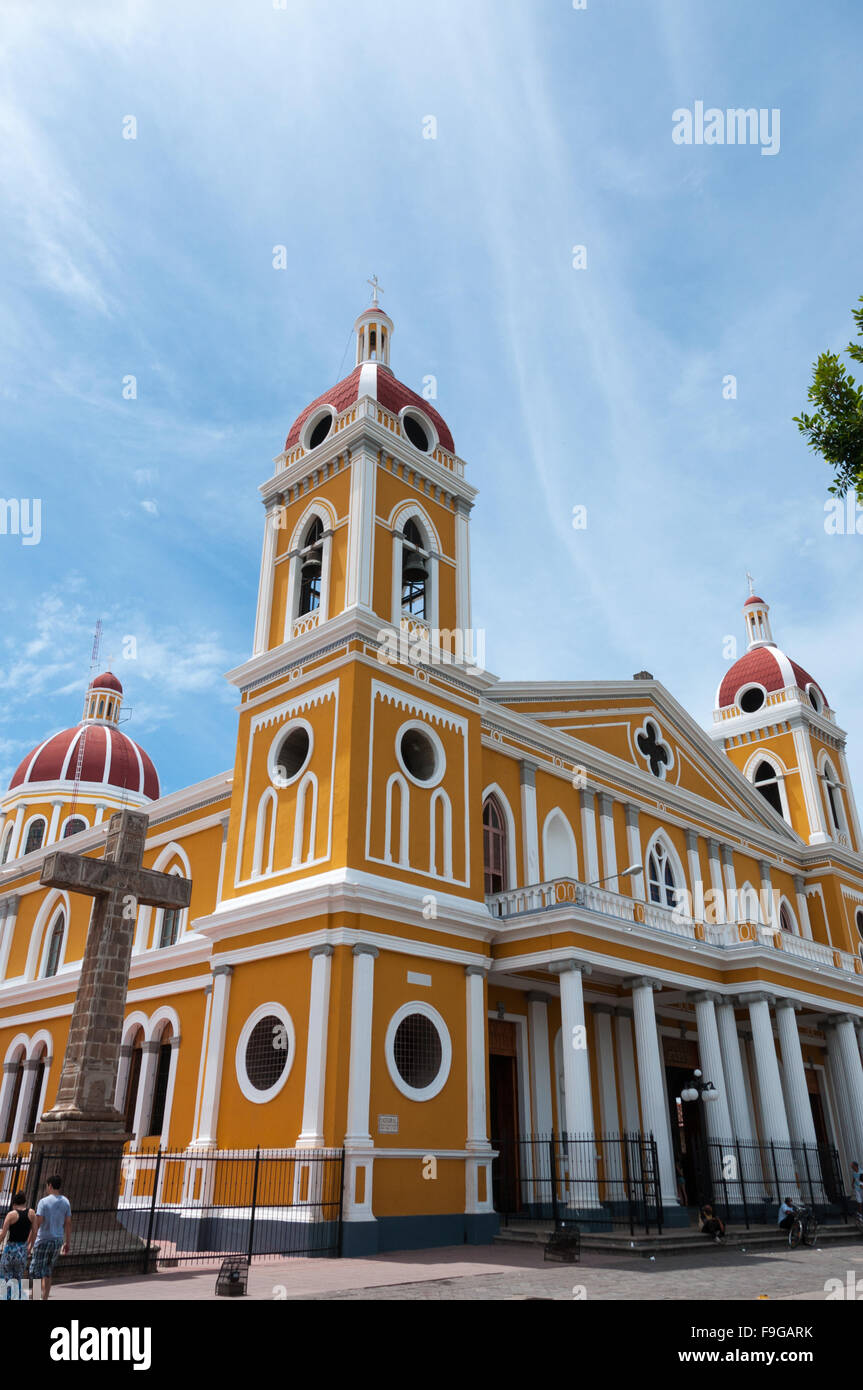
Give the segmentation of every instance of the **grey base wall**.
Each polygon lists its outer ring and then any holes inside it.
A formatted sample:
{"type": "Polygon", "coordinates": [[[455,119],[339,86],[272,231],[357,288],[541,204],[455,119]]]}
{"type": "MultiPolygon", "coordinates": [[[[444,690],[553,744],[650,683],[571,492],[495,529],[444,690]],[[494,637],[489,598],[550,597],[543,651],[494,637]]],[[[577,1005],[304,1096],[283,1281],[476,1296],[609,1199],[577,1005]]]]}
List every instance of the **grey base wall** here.
{"type": "Polygon", "coordinates": [[[496,1213],[484,1214],[455,1213],[431,1216],[386,1217],[370,1222],[344,1222],[342,1230],[342,1253],[344,1257],[373,1255],[379,1253],[467,1244],[490,1244],[499,1230],[499,1218],[496,1213]]]}

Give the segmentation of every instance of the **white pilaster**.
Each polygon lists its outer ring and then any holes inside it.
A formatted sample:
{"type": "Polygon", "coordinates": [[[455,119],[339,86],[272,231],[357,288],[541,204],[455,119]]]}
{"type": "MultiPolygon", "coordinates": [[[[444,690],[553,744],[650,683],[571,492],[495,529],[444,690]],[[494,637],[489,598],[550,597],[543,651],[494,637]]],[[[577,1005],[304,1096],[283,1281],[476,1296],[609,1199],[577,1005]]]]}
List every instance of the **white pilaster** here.
{"type": "Polygon", "coordinates": [[[805,892],[805,881],[802,875],[794,875],[794,884],[798,918],[802,935],[808,939],[813,939],[812,929],[808,911],[808,904],[805,892]]]}
{"type": "MultiPolygon", "coordinates": [[[[639,812],[638,808],[630,803],[626,803],[625,809],[628,855],[628,865],[643,864],[639,812]]],[[[642,873],[629,879],[630,890],[633,898],[644,900],[646,895],[645,888],[645,877],[642,873]]]]}
{"type": "Polygon", "coordinates": [[[608,880],[607,885],[612,891],[619,891],[616,877],[618,868],[613,815],[613,799],[608,793],[600,792],[597,796],[602,854],[602,877],[608,880]]]}
{"type": "Polygon", "coordinates": [[[18,910],[20,902],[20,896],[12,894],[3,900],[4,917],[0,931],[0,981],[4,980],[6,976],[9,955],[14,935],[18,910]]]}
{"type": "Polygon", "coordinates": [[[278,532],[276,520],[283,502],[283,498],[276,498],[267,504],[266,510],[253,651],[256,655],[267,649],[271,619],[275,566],[278,532]]]}
{"type": "Polygon", "coordinates": [[[213,990],[210,1008],[210,1022],[198,1134],[192,1147],[215,1147],[217,1143],[217,1130],[231,979],[233,967],[228,965],[217,965],[213,970],[213,990]]]}
{"type": "Polygon", "coordinates": [[[315,1148],[324,1146],[324,1114],[331,969],[331,959],[335,949],[329,945],[313,947],[309,953],[312,961],[309,1000],[309,1014],[303,1116],[301,1132],[297,1140],[297,1147],[315,1148]]]}
{"type": "Polygon", "coordinates": [[[713,837],[707,839],[708,858],[713,906],[713,914],[716,924],[723,924],[729,919],[725,909],[725,890],[719,856],[719,844],[713,837]]]}
{"type": "Polygon", "coordinates": [[[455,549],[456,571],[456,625],[465,634],[472,628],[469,526],[469,516],[472,504],[457,496],[455,500],[455,549]]]}
{"type": "Polygon", "coordinates": [[[466,1149],[487,1151],[490,1147],[487,1132],[486,1063],[486,1038],[485,969],[478,966],[466,966],[465,970],[466,982],[466,1033],[468,1050],[467,1065],[467,1086],[468,1118],[466,1149]]]}
{"type": "Polygon", "coordinates": [[[595,795],[591,790],[582,788],[579,793],[581,812],[581,825],[584,856],[584,882],[593,882],[600,878],[597,838],[595,795]]]}
{"type": "Polygon", "coordinates": [[[359,607],[370,611],[372,607],[372,587],[376,474],[377,465],[375,457],[364,449],[350,458],[350,505],[346,586],[346,608],[359,607]]]}
{"type": "Polygon", "coordinates": [[[662,1058],[660,1053],[653,993],[658,984],[647,977],[631,980],[633,1011],[643,1124],[646,1131],[653,1134],[657,1148],[661,1199],[663,1204],[674,1208],[678,1204],[675,1166],[669,1140],[669,1123],[665,1111],[662,1058]]]}
{"type": "Polygon", "coordinates": [[[347,1128],[344,1147],[371,1148],[370,1117],[371,1040],[373,1015],[374,962],[378,954],[378,948],[361,942],[353,947],[353,968],[347,1128]]]}
{"type": "Polygon", "coordinates": [[[523,759],[520,764],[522,827],[522,844],[525,869],[525,885],[540,883],[540,864],[535,781],[535,765],[523,759]]]}
{"type": "Polygon", "coordinates": [[[533,1121],[532,1126],[533,1133],[543,1137],[551,1135],[553,1128],[552,1089],[548,1024],[548,996],[532,992],[528,997],[528,1020],[533,1121]]]}

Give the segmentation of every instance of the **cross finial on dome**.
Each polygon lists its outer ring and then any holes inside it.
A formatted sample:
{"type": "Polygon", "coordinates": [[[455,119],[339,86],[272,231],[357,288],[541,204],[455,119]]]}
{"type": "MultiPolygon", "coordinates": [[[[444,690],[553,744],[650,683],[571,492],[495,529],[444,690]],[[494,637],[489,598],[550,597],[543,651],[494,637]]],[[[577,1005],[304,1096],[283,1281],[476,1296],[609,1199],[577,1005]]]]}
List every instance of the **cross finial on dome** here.
{"type": "Polygon", "coordinates": [[[746,574],[746,578],[748,582],[750,596],[754,596],[754,578],[751,573],[747,570],[746,574]]]}
{"type": "Polygon", "coordinates": [[[366,281],[372,288],[372,302],[374,305],[378,305],[378,294],[385,292],[382,286],[379,285],[378,278],[376,274],[366,281]]]}

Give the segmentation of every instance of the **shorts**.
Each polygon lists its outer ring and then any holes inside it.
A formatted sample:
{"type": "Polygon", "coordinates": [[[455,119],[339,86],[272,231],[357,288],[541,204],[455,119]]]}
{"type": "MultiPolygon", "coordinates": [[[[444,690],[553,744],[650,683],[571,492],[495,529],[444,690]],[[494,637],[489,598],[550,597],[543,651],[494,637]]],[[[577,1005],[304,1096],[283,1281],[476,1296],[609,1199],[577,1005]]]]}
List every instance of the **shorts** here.
{"type": "Polygon", "coordinates": [[[54,1265],[64,1243],[63,1239],[50,1239],[41,1241],[37,1241],[34,1247],[29,1273],[32,1278],[50,1278],[52,1274],[54,1265]]]}
{"type": "Polygon", "coordinates": [[[0,1280],[15,1280],[20,1281],[26,1275],[28,1252],[26,1240],[25,1242],[7,1242],[0,1259],[0,1280]]]}

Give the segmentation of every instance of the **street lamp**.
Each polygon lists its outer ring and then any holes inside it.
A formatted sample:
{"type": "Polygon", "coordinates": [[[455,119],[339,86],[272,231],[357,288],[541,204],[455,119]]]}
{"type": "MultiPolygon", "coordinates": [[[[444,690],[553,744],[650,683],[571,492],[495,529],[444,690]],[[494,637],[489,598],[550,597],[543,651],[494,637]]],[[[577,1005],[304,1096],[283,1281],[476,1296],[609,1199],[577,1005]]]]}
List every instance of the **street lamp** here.
{"type": "Polygon", "coordinates": [[[643,865],[638,864],[633,864],[615,874],[608,875],[598,880],[592,881],[586,886],[598,886],[611,879],[626,877],[636,877],[644,873],[643,865]]]}
{"type": "Polygon", "coordinates": [[[698,1101],[699,1095],[703,1101],[709,1103],[718,1099],[718,1092],[712,1082],[702,1080],[702,1073],[699,1069],[695,1069],[692,1078],[680,1092],[680,1100],[686,1102],[698,1101]]]}

